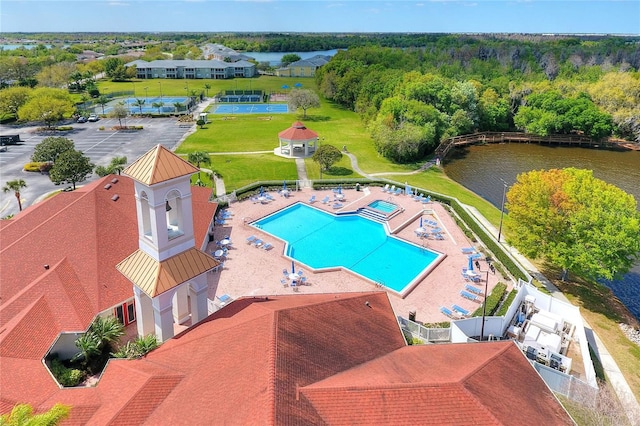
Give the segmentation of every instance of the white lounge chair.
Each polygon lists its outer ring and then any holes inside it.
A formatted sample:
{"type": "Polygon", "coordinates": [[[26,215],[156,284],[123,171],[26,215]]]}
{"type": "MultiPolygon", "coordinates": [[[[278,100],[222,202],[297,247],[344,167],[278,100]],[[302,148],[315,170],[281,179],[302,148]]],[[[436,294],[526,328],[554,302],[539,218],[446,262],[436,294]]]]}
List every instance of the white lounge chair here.
{"type": "Polygon", "coordinates": [[[309,200],[309,203],[312,204],[316,201],[316,196],[314,195],[312,195],[309,200]]]}
{"type": "Polygon", "coordinates": [[[273,248],[273,245],[269,243],[266,243],[261,246],[261,248],[266,251],[267,251],[273,248]]]}
{"type": "Polygon", "coordinates": [[[247,243],[248,244],[252,244],[257,238],[256,236],[252,235],[250,236],[246,239],[247,243]]]}
{"type": "Polygon", "coordinates": [[[322,199],[322,203],[325,204],[327,204],[328,203],[330,199],[329,196],[324,196],[326,197],[322,199]]]}
{"type": "Polygon", "coordinates": [[[386,184],[382,189],[383,192],[388,192],[389,190],[389,184],[386,184]]]}

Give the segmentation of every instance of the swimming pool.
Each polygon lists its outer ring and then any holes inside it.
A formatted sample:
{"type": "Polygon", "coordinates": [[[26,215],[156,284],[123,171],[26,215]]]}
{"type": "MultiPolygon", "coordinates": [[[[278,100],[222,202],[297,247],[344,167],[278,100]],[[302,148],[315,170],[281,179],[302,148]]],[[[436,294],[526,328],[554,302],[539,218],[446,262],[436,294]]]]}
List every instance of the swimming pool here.
{"type": "Polygon", "coordinates": [[[395,204],[386,201],[380,200],[376,200],[367,205],[367,206],[385,213],[390,213],[394,211],[398,208],[395,204]]]}
{"type": "Polygon", "coordinates": [[[334,215],[302,203],[297,203],[253,223],[254,226],[287,242],[286,255],[314,270],[329,270],[339,268],[344,268],[373,282],[381,284],[404,297],[432,269],[445,257],[441,254],[388,235],[384,225],[355,214],[334,215]]]}

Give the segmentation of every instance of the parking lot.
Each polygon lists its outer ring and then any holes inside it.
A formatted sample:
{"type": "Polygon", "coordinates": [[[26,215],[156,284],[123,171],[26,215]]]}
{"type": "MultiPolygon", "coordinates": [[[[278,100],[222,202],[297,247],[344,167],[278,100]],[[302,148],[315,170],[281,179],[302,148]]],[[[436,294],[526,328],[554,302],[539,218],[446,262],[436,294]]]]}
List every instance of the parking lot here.
{"type": "MultiPolygon", "coordinates": [[[[39,196],[61,188],[53,184],[47,175],[21,171],[25,164],[29,162],[35,146],[45,138],[51,136],[61,136],[72,140],[77,150],[82,151],[96,165],[108,165],[114,156],[126,156],[129,163],[159,143],[170,149],[174,148],[191,128],[179,126],[175,118],[141,118],[137,119],[129,117],[126,122],[127,126],[143,126],[143,130],[131,131],[117,131],[112,128],[119,125],[117,119],[104,118],[97,122],[71,123],[73,130],[64,132],[40,132],[37,127],[11,126],[2,126],[1,135],[20,134],[21,144],[7,146],[7,150],[0,153],[0,184],[4,185],[7,181],[15,179],[24,179],[28,186],[21,193],[24,207],[28,206],[39,196]]],[[[0,218],[18,211],[17,201],[13,193],[0,193],[0,218]]],[[[98,175],[93,175],[88,181],[96,179],[98,175]]]]}

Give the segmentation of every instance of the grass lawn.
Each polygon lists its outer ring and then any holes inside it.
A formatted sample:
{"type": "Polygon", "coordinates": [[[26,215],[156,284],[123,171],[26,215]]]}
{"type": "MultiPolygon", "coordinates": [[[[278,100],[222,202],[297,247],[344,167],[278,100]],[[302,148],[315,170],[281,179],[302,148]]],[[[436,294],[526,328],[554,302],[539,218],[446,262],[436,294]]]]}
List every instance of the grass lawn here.
{"type": "Polygon", "coordinates": [[[233,155],[216,155],[212,156],[212,165],[207,167],[213,170],[224,179],[225,187],[228,193],[234,190],[257,181],[269,181],[296,180],[298,176],[294,160],[278,157],[272,154],[253,154],[233,155]]]}

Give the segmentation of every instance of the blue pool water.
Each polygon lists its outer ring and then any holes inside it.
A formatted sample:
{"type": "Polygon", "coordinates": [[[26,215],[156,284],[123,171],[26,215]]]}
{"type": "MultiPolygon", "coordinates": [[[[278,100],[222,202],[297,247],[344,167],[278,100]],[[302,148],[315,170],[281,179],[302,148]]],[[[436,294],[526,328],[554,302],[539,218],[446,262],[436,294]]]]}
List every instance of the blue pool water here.
{"type": "Polygon", "coordinates": [[[379,210],[386,213],[390,213],[396,210],[398,208],[395,204],[381,200],[376,200],[369,204],[368,206],[377,210],[379,210]]]}
{"type": "Polygon", "coordinates": [[[371,280],[402,294],[407,290],[416,278],[424,274],[426,269],[439,257],[438,253],[387,235],[382,224],[356,215],[333,215],[304,204],[299,203],[257,221],[253,225],[279,238],[288,242],[288,256],[314,269],[334,268],[343,267],[371,280]]]}

